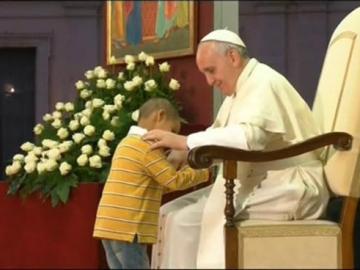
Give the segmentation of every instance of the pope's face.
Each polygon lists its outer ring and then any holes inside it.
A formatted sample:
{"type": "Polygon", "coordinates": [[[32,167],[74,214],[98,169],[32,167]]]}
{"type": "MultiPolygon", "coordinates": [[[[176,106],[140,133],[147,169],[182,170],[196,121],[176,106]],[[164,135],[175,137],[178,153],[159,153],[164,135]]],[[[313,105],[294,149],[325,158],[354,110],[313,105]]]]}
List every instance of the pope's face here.
{"type": "Polygon", "coordinates": [[[204,75],[209,85],[218,88],[224,95],[229,96],[233,94],[235,90],[237,80],[239,73],[238,65],[239,57],[235,59],[233,53],[235,52],[228,51],[227,53],[223,54],[217,51],[214,42],[203,42],[198,48],[196,57],[196,61],[198,68],[204,75]]]}

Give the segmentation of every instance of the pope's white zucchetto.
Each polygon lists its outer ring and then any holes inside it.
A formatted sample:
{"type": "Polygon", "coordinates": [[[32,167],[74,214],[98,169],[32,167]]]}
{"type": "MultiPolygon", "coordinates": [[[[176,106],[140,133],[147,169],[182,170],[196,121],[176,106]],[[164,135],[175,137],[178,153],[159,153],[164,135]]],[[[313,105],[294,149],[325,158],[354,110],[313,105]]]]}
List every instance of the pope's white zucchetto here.
{"type": "Polygon", "coordinates": [[[230,43],[236,45],[243,46],[241,47],[246,47],[245,43],[242,40],[237,34],[233,32],[226,29],[219,29],[211,32],[202,38],[200,42],[209,41],[217,41],[230,43]]]}

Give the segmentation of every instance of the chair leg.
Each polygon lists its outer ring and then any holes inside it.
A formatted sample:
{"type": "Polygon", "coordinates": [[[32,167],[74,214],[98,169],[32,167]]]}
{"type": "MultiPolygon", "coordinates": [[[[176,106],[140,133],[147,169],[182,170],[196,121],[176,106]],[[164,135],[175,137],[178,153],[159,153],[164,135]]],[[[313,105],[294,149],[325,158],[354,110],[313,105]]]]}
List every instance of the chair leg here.
{"type": "Polygon", "coordinates": [[[238,231],[236,227],[234,226],[226,226],[226,224],[224,228],[225,232],[225,261],[226,263],[225,268],[228,269],[238,269],[238,231]]]}
{"type": "Polygon", "coordinates": [[[358,202],[358,198],[346,197],[342,208],[342,212],[340,224],[341,224],[342,236],[342,269],[354,269],[354,227],[355,221],[358,202]]]}

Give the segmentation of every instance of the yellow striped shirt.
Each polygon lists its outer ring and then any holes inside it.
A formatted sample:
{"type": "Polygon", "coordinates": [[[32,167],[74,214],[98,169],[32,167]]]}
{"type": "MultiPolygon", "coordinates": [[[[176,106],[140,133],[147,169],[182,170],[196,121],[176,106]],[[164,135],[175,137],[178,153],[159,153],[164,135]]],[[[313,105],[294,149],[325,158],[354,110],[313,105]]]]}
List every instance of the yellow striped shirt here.
{"type": "Polygon", "coordinates": [[[208,179],[208,170],[195,170],[187,166],[177,172],[167,160],[162,150],[150,150],[150,144],[142,140],[140,136],[129,135],[122,140],[115,151],[112,161],[111,167],[98,208],[93,236],[99,238],[127,241],[132,242],[136,234],[140,243],[152,243],[156,242],[159,211],[164,187],[171,190],[185,189],[204,181],[208,179]]]}

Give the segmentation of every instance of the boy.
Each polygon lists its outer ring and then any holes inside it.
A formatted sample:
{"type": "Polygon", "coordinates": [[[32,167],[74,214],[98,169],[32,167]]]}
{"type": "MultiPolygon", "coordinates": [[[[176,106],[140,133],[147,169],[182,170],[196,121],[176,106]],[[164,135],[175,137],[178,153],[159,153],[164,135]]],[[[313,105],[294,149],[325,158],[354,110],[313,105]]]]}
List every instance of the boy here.
{"type": "Polygon", "coordinates": [[[177,112],[168,100],[160,98],[153,98],[144,103],[139,110],[138,126],[131,126],[127,136],[118,144],[113,157],[111,167],[98,208],[93,237],[101,238],[105,250],[108,264],[111,269],[137,269],[150,268],[146,244],[152,244],[156,242],[159,210],[164,189],[174,190],[187,188],[207,180],[209,175],[207,170],[194,170],[186,165],[178,171],[166,160],[166,156],[162,150],[150,150],[150,143],[143,140],[142,137],[148,130],[159,129],[178,133],[180,129],[180,119],[177,112]]]}

